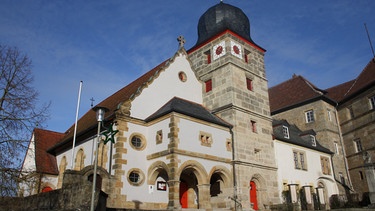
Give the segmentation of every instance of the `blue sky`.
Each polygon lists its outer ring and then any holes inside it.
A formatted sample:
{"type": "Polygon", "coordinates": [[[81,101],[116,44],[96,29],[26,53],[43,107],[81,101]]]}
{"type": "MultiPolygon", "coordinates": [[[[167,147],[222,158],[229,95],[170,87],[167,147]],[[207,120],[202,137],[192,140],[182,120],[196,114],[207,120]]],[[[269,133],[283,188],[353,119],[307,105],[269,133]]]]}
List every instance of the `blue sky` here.
{"type": "MultiPolygon", "coordinates": [[[[51,118],[45,125],[48,130],[63,132],[74,123],[79,86],[79,82],[83,80],[80,117],[90,109],[90,98],[95,98],[95,105],[174,54],[178,46],[176,39],[180,34],[186,38],[185,48],[190,49],[197,40],[197,26],[200,16],[209,8],[217,4],[220,0],[123,0],[89,1],[71,0],[61,1],[39,0],[1,0],[0,15],[0,43],[17,47],[29,56],[33,62],[34,86],[40,94],[38,103],[51,102],[51,118]]],[[[316,0],[312,1],[290,0],[223,0],[242,9],[250,20],[251,36],[256,43],[266,49],[265,62],[269,86],[273,86],[290,78],[295,73],[303,76],[320,88],[324,89],[355,78],[372,58],[372,54],[364,25],[366,23],[373,43],[375,44],[375,0],[316,0]]]]}

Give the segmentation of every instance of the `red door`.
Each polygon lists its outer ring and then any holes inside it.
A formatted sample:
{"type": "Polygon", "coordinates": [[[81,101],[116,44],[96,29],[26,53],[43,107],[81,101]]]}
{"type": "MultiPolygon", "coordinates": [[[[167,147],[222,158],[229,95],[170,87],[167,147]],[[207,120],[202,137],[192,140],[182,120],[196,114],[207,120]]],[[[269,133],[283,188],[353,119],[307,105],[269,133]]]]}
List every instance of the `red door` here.
{"type": "Polygon", "coordinates": [[[180,184],[180,203],[182,208],[188,208],[188,187],[186,183],[181,181],[180,184]]]}
{"type": "Polygon", "coordinates": [[[250,201],[253,205],[253,209],[255,210],[258,210],[257,199],[257,195],[256,186],[255,182],[251,181],[250,184],[250,201]]]}

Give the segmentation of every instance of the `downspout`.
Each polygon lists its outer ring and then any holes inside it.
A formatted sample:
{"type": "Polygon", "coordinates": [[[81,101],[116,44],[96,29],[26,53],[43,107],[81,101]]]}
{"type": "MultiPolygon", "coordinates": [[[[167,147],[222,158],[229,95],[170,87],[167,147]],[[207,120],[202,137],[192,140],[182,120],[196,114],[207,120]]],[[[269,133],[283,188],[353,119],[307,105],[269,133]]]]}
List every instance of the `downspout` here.
{"type": "Polygon", "coordinates": [[[342,151],[344,158],[345,169],[347,174],[348,180],[350,187],[351,190],[353,190],[353,188],[349,172],[348,167],[347,159],[345,151],[345,146],[343,142],[343,140],[341,128],[340,122],[338,116],[338,111],[337,106],[338,108],[338,104],[336,101],[336,116],[335,114],[338,129],[339,131],[340,142],[342,147],[342,151]]]}

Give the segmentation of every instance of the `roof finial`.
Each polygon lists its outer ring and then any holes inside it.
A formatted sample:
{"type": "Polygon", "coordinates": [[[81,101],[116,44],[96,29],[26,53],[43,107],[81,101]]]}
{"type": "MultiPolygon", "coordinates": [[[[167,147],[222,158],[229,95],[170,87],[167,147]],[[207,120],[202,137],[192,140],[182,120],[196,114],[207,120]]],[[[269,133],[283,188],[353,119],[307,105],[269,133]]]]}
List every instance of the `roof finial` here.
{"type": "Polygon", "coordinates": [[[181,34],[177,39],[177,40],[179,43],[179,48],[183,48],[186,41],[185,40],[183,36],[181,34]]]}

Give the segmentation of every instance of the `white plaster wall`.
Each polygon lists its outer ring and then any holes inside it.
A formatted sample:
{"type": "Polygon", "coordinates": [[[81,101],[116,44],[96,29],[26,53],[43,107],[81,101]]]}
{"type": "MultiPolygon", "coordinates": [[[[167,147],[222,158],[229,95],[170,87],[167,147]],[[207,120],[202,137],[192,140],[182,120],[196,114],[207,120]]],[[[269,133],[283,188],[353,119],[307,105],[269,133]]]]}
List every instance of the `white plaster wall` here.
{"type": "MultiPolygon", "coordinates": [[[[287,180],[289,184],[299,184],[301,188],[301,186],[308,185],[312,183],[315,186],[312,188],[316,188],[320,177],[324,177],[324,184],[326,184],[326,188],[328,197],[333,194],[338,194],[338,189],[333,176],[333,169],[331,165],[331,175],[325,175],[322,173],[321,166],[320,156],[323,156],[331,158],[329,154],[324,153],[295,145],[290,144],[276,140],[274,141],[276,160],[278,167],[279,193],[283,192],[283,181],[287,180]],[[307,170],[301,170],[295,169],[294,164],[293,153],[293,149],[298,150],[304,151],[306,155],[307,166],[307,170]]],[[[280,193],[280,198],[282,201],[282,197],[280,193]]]]}
{"type": "MultiPolygon", "coordinates": [[[[29,144],[29,146],[27,150],[22,168],[22,172],[26,172],[25,173],[29,172],[36,171],[35,156],[35,142],[34,138],[35,138],[34,134],[33,134],[29,144]]],[[[24,196],[28,196],[32,194],[32,190],[30,188],[28,184],[24,183],[19,183],[19,190],[23,190],[23,194],[24,196]]]]}
{"type": "Polygon", "coordinates": [[[231,139],[231,136],[229,130],[230,129],[213,127],[209,125],[196,123],[182,118],[180,118],[179,129],[180,127],[179,135],[180,141],[179,148],[184,150],[197,152],[205,154],[208,154],[224,158],[232,159],[232,155],[231,151],[227,151],[226,146],[227,139],[231,139]],[[210,147],[202,146],[199,135],[200,135],[200,131],[211,134],[212,136],[212,143],[210,147]]]}
{"type": "MultiPolygon", "coordinates": [[[[81,149],[83,149],[85,157],[84,162],[84,167],[91,165],[93,161],[94,163],[95,154],[93,158],[93,144],[95,144],[94,147],[94,152],[95,152],[97,145],[96,147],[97,140],[96,136],[93,138],[89,139],[82,143],[76,145],[75,147],[74,154],[73,167],[71,167],[72,153],[71,149],[64,152],[56,156],[57,164],[58,168],[60,168],[61,161],[64,156],[66,157],[67,164],[66,169],[74,169],[76,156],[77,156],[77,152],[81,149]]],[[[108,165],[106,167],[108,170],[108,165]]]]}
{"type": "Polygon", "coordinates": [[[175,96],[198,103],[202,104],[202,85],[197,79],[194,73],[191,68],[190,64],[184,55],[180,55],[175,58],[174,62],[170,64],[170,66],[160,73],[159,77],[151,83],[148,87],[143,89],[141,95],[137,97],[132,101],[131,110],[131,116],[142,119],[146,118],[152,114],[158,109],[175,96]],[[187,81],[183,82],[179,79],[178,74],[181,71],[185,72],[187,76],[187,81]]]}

